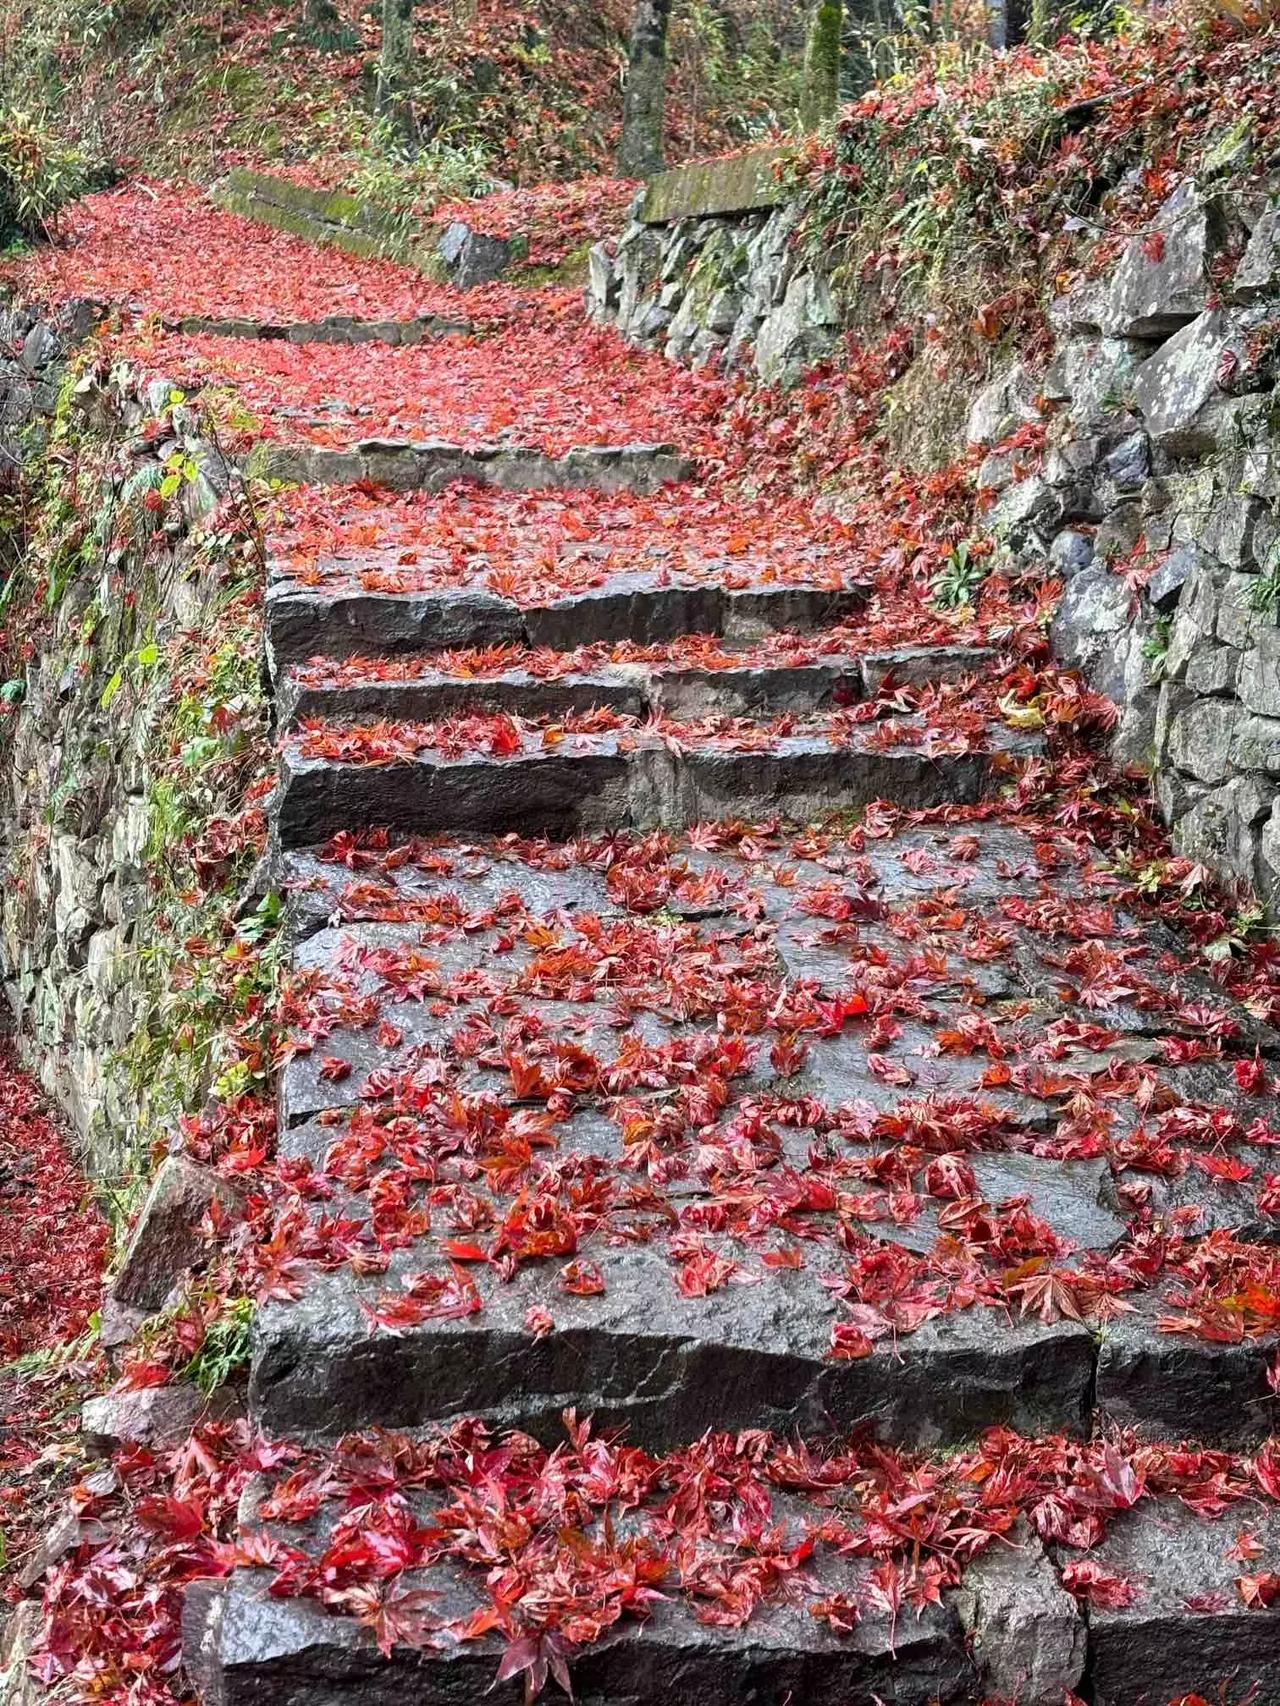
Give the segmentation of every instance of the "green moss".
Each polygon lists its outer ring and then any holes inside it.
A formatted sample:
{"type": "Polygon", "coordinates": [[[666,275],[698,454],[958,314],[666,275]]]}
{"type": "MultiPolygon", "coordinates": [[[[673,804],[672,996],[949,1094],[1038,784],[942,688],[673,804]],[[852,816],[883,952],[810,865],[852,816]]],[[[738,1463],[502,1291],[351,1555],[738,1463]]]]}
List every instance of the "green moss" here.
{"type": "Polygon", "coordinates": [[[785,199],[786,189],[780,174],[794,154],[788,146],[776,146],[751,151],[724,159],[697,162],[660,174],[650,181],[639,214],[642,222],[652,224],[670,223],[686,218],[744,212],[777,206],[785,199]]]}

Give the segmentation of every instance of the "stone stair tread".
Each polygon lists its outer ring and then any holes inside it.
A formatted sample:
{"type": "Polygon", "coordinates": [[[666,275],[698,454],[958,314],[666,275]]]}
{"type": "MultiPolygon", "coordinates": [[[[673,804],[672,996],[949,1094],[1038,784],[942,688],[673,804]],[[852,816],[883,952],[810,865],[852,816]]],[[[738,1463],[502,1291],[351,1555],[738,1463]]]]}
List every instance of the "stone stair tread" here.
{"type": "Polygon", "coordinates": [[[461,481],[512,492],[536,492],[549,490],[650,493],[672,483],[692,479],[695,463],[670,444],[639,442],[571,445],[561,452],[549,452],[533,444],[435,439],[366,438],[346,444],[319,443],[285,437],[267,442],[256,463],[266,478],[306,485],[374,485],[392,492],[439,492],[461,481]]]}
{"type": "MultiPolygon", "coordinates": [[[[958,749],[945,737],[932,745],[925,720],[904,716],[895,735],[852,728],[819,712],[778,733],[761,723],[709,738],[696,725],[627,723],[591,734],[539,729],[537,719],[505,720],[495,737],[510,751],[446,754],[426,745],[394,762],[369,761],[386,749],[401,753],[420,738],[411,725],[325,724],[320,732],[308,725],[284,741],[277,828],[283,847],[313,844],[345,823],[378,824],[415,832],[442,830],[568,834],[612,828],[678,826],[726,816],[759,820],[777,812],[800,820],[881,800],[912,808],[975,802],[1014,776],[1020,763],[1042,752],[1041,738],[995,725],[981,744],[966,736],[958,749]]],[[[484,723],[475,737],[492,743],[484,723]]]]}
{"type": "Polygon", "coordinates": [[[603,704],[632,715],[658,711],[675,716],[697,716],[714,710],[740,715],[761,711],[809,710],[864,699],[891,683],[905,686],[949,682],[989,666],[995,654],[988,647],[911,647],[859,650],[856,629],[817,632],[809,643],[793,635],[796,659],[786,656],[787,647],[768,644],[716,652],[713,662],[682,661],[693,648],[670,647],[668,660],[615,662],[584,660],[584,668],[548,669],[546,655],[514,647],[498,668],[483,657],[413,655],[394,658],[316,659],[287,671],[278,688],[282,720],[288,722],[309,716],[426,719],[466,707],[552,716],[603,704]]]}
{"type": "Polygon", "coordinates": [[[277,674],[288,664],[304,664],[318,655],[336,661],[364,655],[438,652],[457,648],[507,645],[564,650],[598,642],[649,644],[701,633],[744,645],[773,632],[823,629],[862,610],[868,596],[866,584],[820,572],[810,583],[763,580],[725,585],[712,575],[670,574],[656,569],[613,575],[603,584],[526,604],[479,586],[445,586],[421,592],[372,591],[341,585],[304,586],[286,577],[272,578],[267,587],[268,639],[277,674]]]}
{"type": "Polygon", "coordinates": [[[438,337],[474,335],[476,327],[459,317],[436,313],[423,313],[407,318],[384,317],[374,318],[338,313],[311,319],[282,319],[269,316],[197,314],[161,317],[160,324],[165,331],[188,336],[208,335],[267,341],[284,341],[292,344],[317,343],[348,345],[379,343],[394,346],[411,344],[438,337]]]}
{"type": "MultiPolygon", "coordinates": [[[[918,928],[939,902],[940,943],[955,933],[966,872],[986,913],[994,877],[1014,900],[1027,901],[1037,844],[998,822],[959,838],[949,829],[909,828],[901,842],[868,839],[875,861],[805,831],[806,860],[787,845],[710,852],[671,838],[671,874],[690,886],[649,895],[650,912],[628,912],[629,890],[580,848],[577,863],[482,844],[291,855],[286,869],[297,925],[293,961],[320,1034],[283,1068],[280,1154],[346,1181],[325,1208],[367,1237],[372,1209],[348,1176],[348,1160],[391,1119],[401,1142],[434,1144],[432,1108],[441,1100],[488,1108],[500,1156],[505,1119],[530,1119],[539,1144],[517,1168],[512,1192],[568,1173],[641,1194],[620,1219],[650,1241],[629,1249],[606,1226],[551,1258],[519,1261],[502,1282],[487,1260],[510,1193],[495,1200],[497,1220],[468,1235],[444,1218],[397,1257],[389,1278],[316,1277],[301,1305],[273,1305],[260,1316],[254,1380],[260,1414],[281,1430],[412,1424],[482,1406],[514,1369],[499,1418],[544,1435],[576,1391],[611,1419],[674,1442],[717,1422],[734,1392],[734,1425],[823,1427],[876,1419],[889,1435],[934,1440],[1016,1415],[1018,1426],[1082,1427],[1092,1401],[1125,1426],[1226,1438],[1266,1428],[1276,1408],[1265,1383],[1271,1340],[1224,1345],[1159,1330],[1160,1313],[1178,1314],[1177,1296],[1130,1294],[1102,1330],[1065,1319],[1050,1326],[1002,1307],[953,1308],[915,1333],[897,1333],[854,1362],[832,1361],[832,1327],[844,1315],[821,1277],[844,1269],[831,1199],[801,1197],[783,1216],[782,1244],[735,1230],[735,1172],[722,1173],[735,1122],[759,1108],[777,1136],[747,1177],[763,1203],[793,1180],[835,1178],[845,1225],[866,1241],[925,1261],[917,1277],[941,1276],[948,1200],[925,1193],[895,1214],[873,1177],[838,1170],[867,1145],[924,1143],[910,1167],[916,1187],[932,1150],[965,1150],[975,1198],[996,1210],[1018,1199],[1076,1255],[1117,1246],[1132,1211],[1117,1197],[1108,1156],[1134,1180],[1126,1144],[1141,1116],[1136,1101],[1115,1102],[1106,1151],[1087,1160],[1056,1149],[1072,1097],[1130,1057],[1150,1067],[1156,1107],[1180,1101],[1179,1086],[1230,1105],[1231,1061],[1165,1065],[1147,1036],[1114,1035],[1077,1061],[1069,1048],[1036,1096],[985,1078],[991,1061],[1031,1059],[1051,1020],[1094,1026],[1100,1014],[1061,1000],[1005,1018],[956,952],[916,985],[929,1017],[899,1016],[897,1037],[881,1043],[866,1020],[809,1040],[804,1057],[770,1059],[777,1032],[746,1023],[757,1059],[738,1061],[696,1130],[667,1132],[662,1175],[647,1179],[622,1137],[635,1112],[659,1117],[720,1033],[737,1031],[735,980],[746,979],[761,1015],[805,988],[813,1001],[836,1000],[874,966],[889,980],[929,943],[918,928]],[[447,1271],[462,1248],[484,1309],[459,1321],[422,1320],[390,1333],[361,1314],[357,1297],[397,1296],[397,1274],[447,1271]],[[600,1079],[578,1075],[568,1105],[551,1115],[557,1045],[588,1051],[600,1079]],[[706,1295],[685,1295],[676,1270],[708,1253],[737,1266],[706,1295]],[[996,1025],[993,1054],[938,1051],[935,1042],[978,1017],[996,1025]],[[572,1250],[606,1279],[601,1297],[564,1294],[556,1274],[572,1250]],[[815,965],[810,944],[849,899],[857,930],[815,965]],[[564,954],[609,929],[599,990],[564,954]],[[323,922],[359,905],[371,891],[380,922],[323,922]],[[762,1258],[791,1239],[803,1266],[774,1268],[762,1258]],[[546,1306],[554,1324],[547,1341],[533,1337],[525,1317],[546,1306]],[[1049,1410],[1033,1413],[1042,1368],[1053,1370],[1049,1410]],[[522,1087],[515,1074],[541,1058],[553,1076],[522,1087]],[[423,1409],[360,1411],[373,1393],[423,1409]],[[910,1077],[902,1084],[872,1061],[882,1048],[910,1077]],[[659,1053],[610,1080],[637,1044],[659,1053]],[[705,1241],[686,1258],[670,1242],[676,1235],[705,1241]],[[912,1127],[913,1107],[938,1128],[912,1127]],[[963,1134],[980,1109],[976,1144],[963,1134]]],[[[1079,902],[1011,941],[1029,979],[1040,954],[1051,976],[1079,902]]],[[[1192,1169],[1184,1200],[1238,1225],[1246,1200],[1192,1169]]],[[[1090,874],[1038,867],[1035,893],[1047,900],[1090,874]]],[[[1104,909],[1092,926],[1108,940],[1134,934],[1125,913],[1104,909]]],[[[1156,975],[1155,957],[1133,956],[1133,976],[1156,975]]],[[[986,1270],[996,1276],[1019,1259],[1012,1247],[986,1270]]],[[[431,1176],[447,1185],[449,1144],[431,1176]]]]}
{"type": "MultiPolygon", "coordinates": [[[[1135,1505],[1107,1509],[1102,1537],[1086,1548],[1041,1544],[1024,1519],[958,1566],[959,1581],[917,1612],[905,1604],[894,1617],[874,1597],[875,1565],[840,1549],[831,1530],[832,1499],[780,1490],[760,1475],[756,1494],[783,1547],[812,1536],[799,1573],[762,1592],[739,1627],[718,1623],[706,1589],[671,1568],[675,1539],[646,1502],[615,1518],[624,1534],[645,1537],[668,1568],[646,1617],[624,1614],[593,1641],[568,1649],[575,1698],[587,1701],[697,1697],[734,1706],[745,1699],[801,1699],[825,1706],[878,1697],[905,1706],[971,1706],[979,1698],[1023,1699],[1030,1706],[1055,1706],[1082,1684],[1100,1706],[1129,1706],[1191,1697],[1270,1700],[1280,1688],[1280,1607],[1245,1604],[1246,1565],[1233,1552],[1238,1533],[1246,1531],[1264,1564],[1280,1544],[1280,1520],[1272,1507],[1237,1497],[1220,1517],[1138,1484],[1135,1505]],[[1066,1584],[1092,1575],[1102,1583],[1083,1608],[1066,1584]],[[825,1602],[848,1608],[841,1629],[812,1609],[825,1602]]],[[[241,1567],[225,1582],[202,1582],[189,1592],[182,1630],[187,1668],[221,1706],[266,1699],[322,1702],[423,1700],[448,1706],[488,1694],[516,1706],[521,1681],[495,1682],[505,1638],[492,1632],[459,1641],[444,1633],[483,1619],[492,1602],[481,1572],[450,1555],[401,1574],[393,1591],[423,1591],[434,1628],[419,1648],[396,1643],[383,1658],[368,1631],[312,1598],[271,1594],[272,1568],[241,1567]]],[[[261,1522],[257,1498],[241,1510],[241,1536],[252,1545],[267,1540],[312,1560],[324,1554],[335,1532],[330,1504],[312,1515],[261,1522]]],[[[731,1561],[749,1562],[752,1542],[731,1527],[729,1503],[707,1542],[731,1561]]],[[[410,1488],[397,1497],[416,1522],[430,1524],[449,1494],[410,1488]]],[[[408,1459],[417,1437],[391,1433],[380,1448],[408,1459]]],[[[835,1525],[856,1521],[859,1499],[844,1513],[836,1496],[835,1525]]]]}
{"type": "Polygon", "coordinates": [[[486,456],[517,447],[550,460],[572,461],[573,447],[611,447],[605,460],[675,439],[683,456],[696,456],[707,438],[701,388],[695,379],[672,379],[660,358],[637,358],[609,334],[591,334],[589,345],[571,319],[553,319],[508,328],[500,361],[489,338],[450,338],[402,347],[363,344],[337,350],[327,345],[156,334],[154,352],[156,363],[183,386],[226,385],[258,423],[268,444],[299,440],[296,449],[367,445],[371,452],[414,444],[474,446],[486,456]]]}
{"type": "Polygon", "coordinates": [[[1249,1697],[1261,1702],[1280,1698],[1280,1606],[1247,1607],[1237,1583],[1250,1573],[1270,1569],[1280,1551],[1280,1523],[1274,1509],[1264,1505],[1230,1511],[1215,1521],[1206,1521],[1175,1498],[1146,1501],[1117,1522],[1092,1555],[1132,1587],[1131,1603],[1094,1605],[1089,1614],[1092,1683],[1099,1706],[1127,1706],[1132,1700],[1175,1700],[1193,1691],[1207,1699],[1249,1697]],[[1229,1555],[1241,1528],[1251,1531],[1262,1550],[1256,1565],[1229,1555]]]}
{"type": "Polygon", "coordinates": [[[814,1435],[864,1426],[896,1445],[955,1444],[997,1424],[1031,1433],[1086,1429],[1095,1363],[1092,1334],[1077,1322],[1009,1321],[988,1308],[953,1311],[850,1361],[831,1357],[831,1333],[838,1311],[814,1272],[775,1270],[759,1285],[729,1285],[704,1298],[681,1295],[662,1251],[642,1246],[589,1251],[604,1278],[604,1294],[578,1298],[548,1285],[549,1276],[527,1265],[505,1284],[480,1271],[472,1275],[484,1307],[462,1319],[438,1319],[385,1332],[360,1307],[397,1293],[402,1277],[438,1268],[415,1251],[394,1258],[387,1276],[359,1282],[348,1273],[311,1275],[301,1301],[263,1306],[256,1321],[250,1412],[268,1432],[329,1438],[367,1426],[412,1427],[477,1415],[549,1442],[559,1434],[563,1409],[574,1405],[601,1429],[624,1426],[629,1439],[648,1449],[670,1449],[710,1429],[766,1428],[814,1435]],[[554,1324],[542,1338],[526,1326],[530,1309],[546,1307],[554,1324]]]}
{"type": "Polygon", "coordinates": [[[867,896],[906,904],[944,889],[960,905],[998,902],[1001,896],[1031,899],[1047,889],[1070,898],[1086,893],[1103,905],[1119,879],[1083,856],[1072,865],[1033,833],[1037,825],[1011,815],[895,826],[892,833],[862,837],[855,852],[849,831],[776,828],[720,837],[708,847],[680,834],[610,843],[608,864],[592,862],[592,843],[555,850],[480,838],[464,842],[445,837],[394,840],[383,831],[344,834],[326,846],[287,853],[281,877],[300,937],[337,914],[344,921],[415,922],[413,907],[425,899],[456,896],[467,912],[479,914],[508,895],[532,913],[587,910],[606,916],[663,914],[691,918],[727,916],[738,910],[772,920],[785,920],[814,888],[855,905],[867,896]],[[611,887],[609,871],[623,879],[634,866],[641,881],[611,887]]]}

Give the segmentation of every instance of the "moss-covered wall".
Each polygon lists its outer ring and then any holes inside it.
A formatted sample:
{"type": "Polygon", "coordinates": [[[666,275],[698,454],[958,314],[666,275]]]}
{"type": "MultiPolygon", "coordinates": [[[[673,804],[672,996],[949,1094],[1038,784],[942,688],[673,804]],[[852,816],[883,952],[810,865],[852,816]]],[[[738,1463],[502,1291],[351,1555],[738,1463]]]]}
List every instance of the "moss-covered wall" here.
{"type": "Polygon", "coordinates": [[[0,968],[22,1051],[79,1132],[89,1168],[122,1214],[157,1150],[173,1139],[180,1119],[215,1096],[244,1089],[244,1038],[231,1035],[270,979],[258,956],[274,903],[256,896],[248,880],[262,849],[261,813],[253,796],[267,756],[267,719],[259,679],[259,565],[237,509],[239,498],[207,422],[163,378],[107,368],[95,342],[69,352],[66,328],[18,314],[3,328],[42,359],[0,365],[0,396],[23,475],[9,498],[11,561],[4,593],[0,816],[4,869],[0,906],[0,968]]]}
{"type": "Polygon", "coordinates": [[[665,224],[691,218],[744,213],[778,206],[787,197],[781,171],[793,157],[793,149],[783,146],[748,150],[736,155],[691,163],[660,174],[650,180],[638,213],[641,224],[665,224]]]}

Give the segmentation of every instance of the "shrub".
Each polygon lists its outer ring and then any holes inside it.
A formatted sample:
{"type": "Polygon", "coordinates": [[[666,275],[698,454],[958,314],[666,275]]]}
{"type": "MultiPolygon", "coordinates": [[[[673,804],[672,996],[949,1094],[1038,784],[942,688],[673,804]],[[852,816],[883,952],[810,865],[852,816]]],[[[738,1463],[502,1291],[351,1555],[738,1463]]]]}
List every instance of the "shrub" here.
{"type": "Polygon", "coordinates": [[[40,121],[17,109],[0,107],[0,244],[54,235],[59,209],[86,188],[87,172],[80,151],[59,141],[40,121]]]}

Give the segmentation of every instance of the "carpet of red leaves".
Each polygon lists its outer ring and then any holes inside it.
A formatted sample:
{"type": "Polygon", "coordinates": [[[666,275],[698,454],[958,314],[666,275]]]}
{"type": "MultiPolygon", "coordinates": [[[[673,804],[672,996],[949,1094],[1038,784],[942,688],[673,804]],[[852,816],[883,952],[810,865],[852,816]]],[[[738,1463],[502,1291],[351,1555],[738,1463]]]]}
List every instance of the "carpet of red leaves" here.
{"type": "Polygon", "coordinates": [[[51,1511],[56,1488],[66,1479],[65,1468],[79,1460],[77,1392],[89,1369],[58,1361],[85,1334],[100,1297],[108,1231],[66,1141],[32,1078],[17,1065],[7,1044],[0,1055],[0,1466],[0,1529],[6,1554],[0,1581],[20,1566],[51,1511]]]}
{"type": "Polygon", "coordinates": [[[432,209],[432,222],[439,226],[459,219],[481,233],[503,238],[526,237],[528,245],[527,265],[554,267],[590,244],[623,227],[627,208],[639,185],[635,180],[599,178],[497,191],[479,199],[441,202],[432,209]]]}
{"type": "Polygon", "coordinates": [[[457,320],[494,323],[528,302],[526,294],[500,285],[463,293],[431,281],[413,268],[390,261],[353,259],[337,249],[323,248],[216,207],[201,190],[189,184],[133,179],[122,185],[81,199],[63,216],[57,244],[41,248],[5,268],[5,275],[25,298],[55,303],[82,296],[139,316],[242,317],[276,323],[313,322],[334,314],[381,321],[437,314],[457,320]]]}
{"type": "Polygon", "coordinates": [[[369,438],[443,439],[466,446],[499,443],[533,447],[557,456],[579,445],[673,444],[690,453],[698,449],[722,388],[714,379],[671,368],[658,356],[637,352],[613,331],[587,326],[577,301],[545,301],[507,339],[457,337],[412,347],[257,344],[210,336],[148,335],[132,340],[125,351],[189,388],[222,385],[232,387],[240,404],[257,416],[261,437],[341,447],[369,438]]]}
{"type": "MultiPolygon", "coordinates": [[[[473,1272],[557,1256],[564,1289],[596,1290],[599,1276],[577,1248],[615,1205],[547,1156],[546,1133],[579,1092],[604,1087],[631,1125],[624,1174],[667,1225],[681,1289],[698,1296],[741,1278],[661,1193],[693,1166],[712,1180],[712,1210],[788,1267],[855,1181],[860,1219],[904,1225],[932,1198],[953,1216],[942,1256],[885,1255],[892,1242],[840,1233],[845,1311],[831,1354],[855,1357],[948,1307],[1103,1319],[1156,1280],[1171,1281],[1163,1330],[1240,1343],[1274,1330],[1278,1317],[1275,1250],[1199,1231],[1196,1204],[1161,1222],[1149,1209],[1155,1183],[1189,1176],[1245,1187],[1261,1210],[1280,1200],[1280,1177],[1255,1160],[1242,1176],[1232,1145],[1277,1146],[1264,1099],[1275,1087],[1224,1003],[1271,1023],[1280,1011],[1275,949],[1236,942],[1195,967],[1214,998],[1182,986],[1179,956],[1143,953],[1122,911],[1177,926],[1189,958],[1231,938],[1231,901],[1167,848],[1142,799],[1077,739],[1106,720],[1102,707],[1047,669],[1040,620],[1058,589],[989,586],[977,611],[946,622],[919,595],[975,517],[967,462],[918,481],[889,466],[871,435],[884,386],[910,354],[903,329],[817,372],[791,397],[675,371],[586,326],[563,298],[544,298],[513,343],[478,339],[424,351],[301,349],[150,335],[122,347],[187,382],[226,384],[263,416],[266,433],[332,443],[385,434],[509,435],[554,450],[604,437],[678,438],[739,487],[736,505],[703,490],[685,500],[306,493],[285,498],[271,543],[279,567],[302,585],[349,579],[371,591],[480,584],[527,602],[636,570],[800,580],[855,574],[876,586],[861,640],[1001,639],[1001,676],[925,700],[944,735],[995,711],[1051,733],[1054,764],[1029,771],[1004,809],[1031,840],[1045,890],[1074,871],[1091,890],[1005,897],[991,917],[964,906],[963,878],[983,812],[946,814],[947,858],[908,850],[937,891],[904,903],[875,894],[863,868],[872,845],[920,824],[873,809],[857,828],[791,838],[775,824],[702,829],[683,847],[663,837],[505,849],[506,856],[604,871],[624,919],[565,932],[508,904],[485,919],[399,896],[390,877],[408,863],[447,877],[449,850],[341,836],[328,849],[342,918],[417,922],[434,946],[492,926],[529,951],[528,996],[602,1000],[623,1029],[646,1007],[731,1018],[741,1035],[604,1064],[561,1038],[460,1026],[454,1053],[505,1071],[522,1109],[451,1101],[427,1151],[416,1116],[442,1113],[436,1063],[373,1081],[322,1165],[275,1155],[272,1110],[247,1100],[191,1127],[189,1150],[247,1185],[247,1207],[236,1225],[214,1224],[209,1284],[227,1296],[293,1296],[312,1260],[374,1276],[420,1232],[405,1183],[431,1178],[449,1222],[450,1271],[372,1308],[387,1329],[478,1306],[473,1272]],[[817,1106],[740,1105],[731,1143],[702,1141],[760,1048],[786,1078],[825,1029],[865,1031],[884,1082],[912,1089],[894,1045],[949,976],[937,934],[976,966],[1005,954],[1016,928],[1054,938],[1065,1005],[1020,1054],[973,1003],[936,1053],[971,1060],[982,1089],[1065,1101],[1045,1157],[1105,1156],[1127,1180],[1130,1235],[1103,1259],[1076,1258],[1019,1204],[974,1204],[971,1157],[1014,1144],[982,1096],[940,1105],[925,1095],[834,1125],[817,1106]],[[754,936],[707,950],[690,922],[657,914],[716,889],[758,930],[752,883],[803,859],[828,872],[796,897],[813,930],[848,948],[868,922],[900,940],[863,951],[842,1007],[767,973],[754,936]],[[1076,1083],[1054,1070],[1068,1050],[1107,1051],[1121,1004],[1170,1020],[1152,1057],[1076,1083]],[[1161,1097],[1160,1074],[1192,1062],[1228,1073],[1255,1113],[1161,1097]],[[788,1171],[769,1148],[768,1118],[848,1145],[788,1171]],[[858,490],[837,519],[797,495],[857,466],[858,490]],[[667,1125],[625,1099],[647,1071],[673,1092],[667,1125]],[[324,1212],[341,1190],[370,1197],[361,1223],[324,1212]],[[711,872],[709,854],[742,866],[741,889],[711,872]]],[[[78,1698],[158,1705],[173,1698],[182,1586],[247,1563],[274,1569],[279,1587],[358,1617],[385,1645],[502,1633],[511,1666],[543,1674],[659,1592],[684,1595],[702,1620],[734,1627],[762,1603],[800,1595],[817,1545],[847,1546],[876,1565],[867,1601],[816,1601],[813,1614],[846,1629],[866,1610],[919,1609],[1021,1517],[1043,1538],[1088,1553],[1116,1514],[1162,1497],[1229,1522],[1221,1537],[1246,1606],[1280,1601],[1280,1576],[1258,1560],[1249,1517],[1280,1502],[1275,1444],[1248,1455],[1111,1438],[1085,1444],[996,1433],[943,1461],[847,1441],[820,1449],[760,1434],[716,1435],[657,1460],[570,1417],[556,1453],[467,1424],[417,1439],[355,1439],[322,1456],[252,1438],[242,1423],[207,1425],[171,1454],[128,1449],[73,1494],[81,1541],[49,1574],[38,1673],[78,1698]],[[465,1625],[443,1630],[403,1577],[443,1559],[470,1565],[480,1604],[465,1625]],[[283,1474],[265,1514],[298,1534],[242,1544],[234,1507],[252,1475],[283,1474]],[[769,1522],[769,1493],[802,1493],[810,1517],[789,1533],[769,1522]],[[338,1516],[320,1547],[305,1529],[318,1513],[338,1516]]],[[[153,223],[145,263],[134,244],[137,190],[92,202],[75,248],[24,273],[50,290],[126,296],[140,313],[419,313],[423,288],[397,270],[340,261],[238,229],[162,187],[181,204],[178,234],[153,223]]],[[[374,1027],[388,1053],[400,1046],[390,1004],[440,995],[429,956],[381,954],[340,979],[294,978],[278,1016],[278,1063],[323,1047],[341,1023],[374,1027]],[[382,1003],[355,989],[355,973],[380,978],[382,1003]]],[[[83,1263],[64,1308],[23,1253],[21,1285],[36,1287],[36,1334],[73,1339],[92,1304],[102,1238],[84,1236],[74,1171],[52,1150],[49,1261],[64,1262],[70,1225],[83,1263]]],[[[206,1319],[194,1313],[150,1334],[124,1369],[125,1385],[160,1384],[192,1356],[206,1319]]],[[[513,718],[473,718],[444,732],[451,750],[494,749],[528,734],[513,718]]],[[[1124,1604],[1130,1585],[1082,1555],[1066,1579],[1086,1604],[1124,1604]]],[[[440,731],[389,726],[379,761],[445,742],[440,731]]],[[[13,1119],[38,1156],[53,1142],[16,1088],[13,1119]]],[[[328,756],[350,756],[321,725],[302,735],[328,756]]],[[[509,664],[507,655],[455,660],[473,674],[509,664]]],[[[320,678],[402,667],[373,659],[320,678]]],[[[524,216],[515,200],[494,210],[493,228],[524,216]]],[[[322,1068],[335,1083],[352,1071],[337,1053],[322,1068]]],[[[562,667],[519,652],[536,674],[562,667]]]]}

